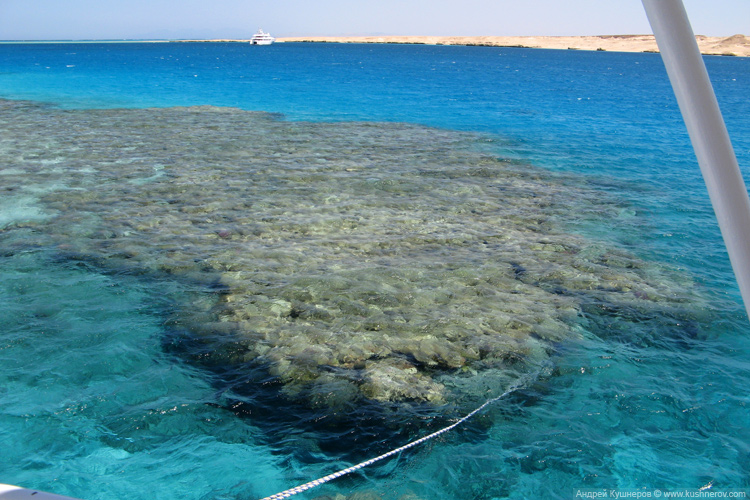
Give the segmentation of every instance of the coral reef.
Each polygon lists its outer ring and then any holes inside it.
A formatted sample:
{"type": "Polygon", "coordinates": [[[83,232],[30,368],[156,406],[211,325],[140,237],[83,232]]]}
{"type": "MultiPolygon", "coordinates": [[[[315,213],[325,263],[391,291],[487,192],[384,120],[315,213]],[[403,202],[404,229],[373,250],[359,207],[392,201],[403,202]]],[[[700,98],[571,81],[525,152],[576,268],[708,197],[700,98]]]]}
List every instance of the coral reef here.
{"type": "Polygon", "coordinates": [[[604,307],[622,316],[695,315],[702,310],[689,277],[607,245],[565,231],[566,223],[578,217],[607,217],[611,209],[596,192],[489,153],[485,136],[398,123],[323,123],[287,122],[274,115],[213,107],[125,110],[64,111],[21,102],[1,101],[3,130],[0,140],[0,166],[4,190],[34,216],[7,218],[4,232],[31,226],[66,255],[93,260],[108,268],[192,281],[218,290],[210,303],[184,305],[176,321],[209,347],[201,363],[260,364],[281,381],[286,395],[331,404],[360,396],[379,401],[421,401],[438,404],[446,401],[445,375],[461,376],[544,361],[557,344],[575,336],[588,308],[604,307]]]}

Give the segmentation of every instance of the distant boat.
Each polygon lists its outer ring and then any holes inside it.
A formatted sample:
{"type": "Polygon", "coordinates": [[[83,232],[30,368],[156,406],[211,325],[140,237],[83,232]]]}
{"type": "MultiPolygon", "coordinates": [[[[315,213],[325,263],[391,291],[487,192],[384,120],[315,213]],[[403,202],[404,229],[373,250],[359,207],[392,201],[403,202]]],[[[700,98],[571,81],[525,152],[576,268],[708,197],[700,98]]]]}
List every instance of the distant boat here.
{"type": "Polygon", "coordinates": [[[275,40],[270,34],[265,32],[260,28],[256,35],[255,33],[249,42],[253,45],[268,45],[272,44],[275,40]]]}

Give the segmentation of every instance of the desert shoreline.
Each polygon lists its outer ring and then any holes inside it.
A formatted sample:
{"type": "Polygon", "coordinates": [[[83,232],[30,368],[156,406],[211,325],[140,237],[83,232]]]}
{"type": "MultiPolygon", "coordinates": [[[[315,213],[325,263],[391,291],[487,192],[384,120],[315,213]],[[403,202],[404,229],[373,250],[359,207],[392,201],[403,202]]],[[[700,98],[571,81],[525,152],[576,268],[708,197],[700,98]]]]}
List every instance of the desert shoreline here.
{"type": "MultiPolygon", "coordinates": [[[[620,52],[659,52],[653,35],[601,35],[599,36],[423,36],[323,36],[279,37],[276,42],[346,43],[409,44],[480,46],[511,47],[620,52]]],[[[750,57],[750,38],[743,35],[735,35],[727,37],[712,37],[697,35],[696,39],[701,53],[705,55],[717,55],[750,57]]],[[[188,41],[247,42],[251,40],[218,39],[214,40],[183,40],[188,41]]]]}

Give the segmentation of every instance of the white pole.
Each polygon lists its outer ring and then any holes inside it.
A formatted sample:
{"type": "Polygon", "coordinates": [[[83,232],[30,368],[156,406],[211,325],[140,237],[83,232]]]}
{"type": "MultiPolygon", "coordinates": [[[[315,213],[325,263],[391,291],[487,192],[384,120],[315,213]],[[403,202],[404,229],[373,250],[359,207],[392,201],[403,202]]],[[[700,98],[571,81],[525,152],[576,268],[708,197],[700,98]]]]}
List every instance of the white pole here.
{"type": "Polygon", "coordinates": [[[659,48],[701,169],[747,312],[750,317],[750,200],[711,84],[685,9],[681,0],[642,0],[659,48]]]}

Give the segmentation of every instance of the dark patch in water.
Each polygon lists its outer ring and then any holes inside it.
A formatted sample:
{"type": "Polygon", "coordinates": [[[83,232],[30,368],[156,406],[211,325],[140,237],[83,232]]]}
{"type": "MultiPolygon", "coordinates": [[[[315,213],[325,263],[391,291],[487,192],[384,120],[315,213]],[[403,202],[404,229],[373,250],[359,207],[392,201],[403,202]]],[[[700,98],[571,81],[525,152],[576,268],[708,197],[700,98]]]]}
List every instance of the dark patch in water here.
{"type": "Polygon", "coordinates": [[[526,273],[527,272],[525,268],[521,265],[515,262],[511,262],[510,264],[513,269],[515,279],[522,280],[526,273]]]}

